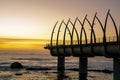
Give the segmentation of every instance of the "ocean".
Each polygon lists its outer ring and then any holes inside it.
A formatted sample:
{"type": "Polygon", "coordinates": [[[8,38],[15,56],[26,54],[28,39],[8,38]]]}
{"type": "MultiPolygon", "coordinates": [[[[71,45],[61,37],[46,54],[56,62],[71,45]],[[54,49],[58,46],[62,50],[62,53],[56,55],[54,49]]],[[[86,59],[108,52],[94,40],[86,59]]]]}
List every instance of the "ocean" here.
{"type": "MultiPolygon", "coordinates": [[[[50,55],[49,51],[45,50],[1,50],[0,53],[0,80],[80,80],[79,75],[78,68],[79,70],[79,58],[77,57],[66,57],[65,60],[65,76],[63,77],[62,78],[58,76],[57,67],[57,57],[54,57],[50,55]],[[19,62],[25,67],[22,69],[11,69],[10,66],[13,62],[19,62]],[[46,68],[48,69],[40,70],[27,70],[27,68],[46,68]]],[[[87,79],[90,80],[113,80],[113,62],[111,58],[99,57],[92,57],[88,59],[88,75],[87,79]],[[104,72],[104,70],[108,70],[111,71],[110,73],[104,72]]]]}

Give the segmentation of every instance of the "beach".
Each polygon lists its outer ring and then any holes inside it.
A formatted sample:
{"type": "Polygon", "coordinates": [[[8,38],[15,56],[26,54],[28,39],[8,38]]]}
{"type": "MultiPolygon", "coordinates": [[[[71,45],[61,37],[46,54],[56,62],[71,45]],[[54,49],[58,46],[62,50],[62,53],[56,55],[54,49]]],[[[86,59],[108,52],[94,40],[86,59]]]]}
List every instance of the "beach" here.
{"type": "MultiPolygon", "coordinates": [[[[65,62],[65,72],[63,76],[60,76],[58,71],[57,70],[57,57],[54,57],[50,55],[49,51],[39,51],[31,50],[33,51],[28,50],[20,51],[13,50],[7,51],[4,50],[0,51],[0,80],[80,80],[79,75],[79,70],[78,72],[79,66],[79,58],[77,57],[66,57],[65,62]],[[22,69],[11,69],[10,66],[13,62],[19,62],[25,67],[22,69]],[[36,70],[31,70],[31,68],[34,69],[36,70]]],[[[87,79],[90,80],[113,80],[113,68],[112,63],[113,65],[112,59],[109,58],[99,57],[88,58],[88,75],[87,79]],[[106,71],[107,69],[107,73],[106,71]]]]}

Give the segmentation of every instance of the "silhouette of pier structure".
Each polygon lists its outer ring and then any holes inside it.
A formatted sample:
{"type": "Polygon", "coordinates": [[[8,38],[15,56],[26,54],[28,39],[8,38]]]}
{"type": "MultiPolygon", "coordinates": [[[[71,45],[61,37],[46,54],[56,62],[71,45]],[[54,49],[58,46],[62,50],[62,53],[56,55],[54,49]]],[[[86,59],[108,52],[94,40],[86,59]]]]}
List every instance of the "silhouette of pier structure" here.
{"type": "Polygon", "coordinates": [[[77,17],[73,23],[70,19],[65,23],[64,19],[57,28],[58,22],[58,20],[56,23],[52,31],[50,44],[48,44],[43,48],[48,49],[49,49],[52,56],[54,56],[58,57],[58,71],[61,71],[61,69],[64,73],[65,65],[65,57],[73,56],[75,57],[79,57],[79,72],[80,80],[87,80],[87,71],[88,66],[87,65],[88,61],[88,57],[101,56],[103,56],[109,58],[113,58],[113,73],[114,75],[113,80],[120,80],[120,58],[120,28],[118,33],[118,28],[111,14],[110,15],[110,10],[108,10],[105,20],[104,24],[101,22],[96,13],[95,14],[93,18],[92,22],[90,22],[86,15],[83,20],[83,22],[80,21],[77,17]],[[112,20],[111,21],[110,25],[106,25],[108,24],[108,20],[112,20]],[[56,40],[52,38],[55,36],[56,40]],[[55,30],[57,30],[56,32],[56,36],[55,34],[55,30]],[[100,34],[101,38],[98,37],[100,34]],[[97,25],[96,27],[96,23],[98,23],[97,25]],[[59,33],[64,32],[61,34],[59,33]],[[112,32],[113,36],[111,34],[112,32]],[[87,22],[87,26],[86,24],[87,22]],[[79,30],[78,28],[79,26],[79,30]],[[100,31],[101,29],[101,33],[100,31]],[[111,25],[112,24],[114,25],[111,25]]]}

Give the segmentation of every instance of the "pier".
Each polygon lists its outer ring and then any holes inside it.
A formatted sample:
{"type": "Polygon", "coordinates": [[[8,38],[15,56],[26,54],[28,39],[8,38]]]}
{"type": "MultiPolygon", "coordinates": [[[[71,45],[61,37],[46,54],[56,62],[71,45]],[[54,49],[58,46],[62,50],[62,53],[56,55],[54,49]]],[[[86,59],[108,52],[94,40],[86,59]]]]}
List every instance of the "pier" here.
{"type": "Polygon", "coordinates": [[[50,44],[48,44],[43,48],[51,50],[50,51],[50,54],[53,56],[58,57],[58,71],[63,71],[64,73],[65,67],[65,57],[73,56],[75,57],[79,57],[79,72],[80,80],[87,80],[88,64],[88,58],[91,57],[99,56],[103,56],[107,58],[113,58],[113,73],[114,75],[113,80],[120,80],[120,44],[120,30],[116,24],[111,14],[109,9],[108,12],[107,12],[104,24],[101,21],[98,17],[96,12],[93,18],[92,22],[90,22],[86,15],[83,20],[83,22],[80,21],[78,17],[77,17],[73,23],[70,19],[66,22],[63,19],[62,21],[57,28],[58,22],[58,20],[56,23],[52,31],[51,37],[50,44]],[[112,23],[110,24],[113,24],[112,28],[113,28],[112,32],[114,32],[114,36],[108,36],[108,34],[109,34],[107,30],[109,26],[107,26],[108,20],[110,19],[112,23]],[[99,29],[101,29],[101,33],[97,31],[94,29],[96,28],[95,23],[98,23],[99,25],[99,29]],[[90,34],[87,34],[87,32],[85,24],[86,22],[89,26],[89,28],[90,34]],[[54,35],[56,28],[57,30],[56,33],[56,40],[53,39],[54,35]],[[96,35],[99,33],[103,36],[100,38],[96,35]],[[61,30],[63,33],[63,35],[60,35],[61,30]],[[81,27],[80,28],[78,31],[77,27],[81,27]],[[69,38],[69,40],[68,40],[66,36],[70,37],[69,38]],[[79,26],[75,24],[79,23],[79,26]],[[64,28],[63,30],[60,28],[64,28]],[[61,37],[63,38],[61,41],[61,37]]]}

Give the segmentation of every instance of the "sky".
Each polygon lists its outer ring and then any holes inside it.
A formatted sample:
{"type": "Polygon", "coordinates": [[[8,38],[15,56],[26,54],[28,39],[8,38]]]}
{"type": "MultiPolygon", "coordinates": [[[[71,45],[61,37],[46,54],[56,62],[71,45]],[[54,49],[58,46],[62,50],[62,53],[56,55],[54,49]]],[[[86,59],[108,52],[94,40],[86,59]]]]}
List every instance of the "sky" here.
{"type": "Polygon", "coordinates": [[[21,39],[7,38],[0,38],[0,51],[3,50],[43,50],[45,45],[47,44],[45,43],[49,43],[49,40],[45,40],[35,39],[21,39]]]}
{"type": "Polygon", "coordinates": [[[14,38],[20,38],[39,39],[50,39],[51,33],[53,27],[56,22],[57,21],[61,22],[64,19],[66,22],[70,17],[74,22],[74,18],[79,17],[80,20],[84,20],[83,19],[86,14],[88,14],[88,18],[90,19],[94,16],[95,12],[98,12],[98,17],[99,15],[101,20],[103,20],[103,18],[105,18],[107,11],[109,8],[111,11],[111,13],[115,20],[117,25],[120,26],[120,10],[119,6],[120,4],[120,0],[0,0],[0,37],[14,38]]]}

